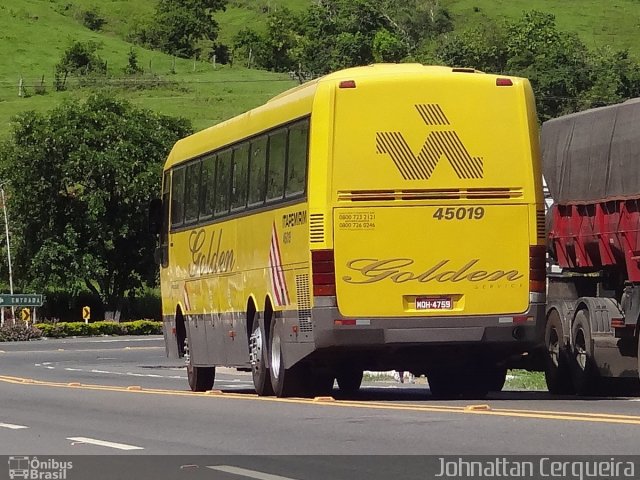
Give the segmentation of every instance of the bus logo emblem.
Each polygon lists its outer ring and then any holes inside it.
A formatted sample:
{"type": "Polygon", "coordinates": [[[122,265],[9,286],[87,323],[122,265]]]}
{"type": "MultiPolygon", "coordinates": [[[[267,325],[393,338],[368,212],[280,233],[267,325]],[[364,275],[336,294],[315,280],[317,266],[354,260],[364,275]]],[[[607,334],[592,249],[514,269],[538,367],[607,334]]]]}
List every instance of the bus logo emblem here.
{"type": "MultiPolygon", "coordinates": [[[[376,132],[376,149],[378,154],[385,154],[389,155],[405,180],[428,180],[443,156],[444,156],[460,179],[479,179],[484,177],[483,158],[471,156],[456,131],[452,129],[433,131],[429,133],[419,153],[416,156],[407,143],[401,132],[376,132]]],[[[450,126],[449,120],[438,104],[419,104],[414,107],[427,126],[450,126]]]]}

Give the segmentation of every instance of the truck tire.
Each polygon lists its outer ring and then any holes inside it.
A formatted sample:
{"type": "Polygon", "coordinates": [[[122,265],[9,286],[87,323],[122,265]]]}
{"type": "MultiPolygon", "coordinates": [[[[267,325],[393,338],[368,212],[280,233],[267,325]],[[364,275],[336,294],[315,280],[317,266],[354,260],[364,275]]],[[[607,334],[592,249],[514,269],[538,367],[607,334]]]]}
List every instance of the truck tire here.
{"type": "Polygon", "coordinates": [[[496,366],[488,368],[485,374],[487,376],[487,380],[489,388],[489,391],[495,392],[499,392],[503,389],[506,379],[507,372],[507,368],[502,366],[496,365],[496,366]]]}
{"type": "Polygon", "coordinates": [[[260,327],[258,312],[254,312],[250,341],[250,353],[253,381],[256,392],[259,396],[269,396],[274,394],[273,390],[268,366],[267,347],[267,343],[260,327]]]}
{"type": "Polygon", "coordinates": [[[596,392],[598,380],[593,355],[593,348],[589,315],[587,309],[581,309],[576,313],[572,327],[571,333],[572,345],[572,377],[575,393],[579,395],[589,395],[596,392]]]}
{"type": "Polygon", "coordinates": [[[282,342],[279,330],[277,327],[275,317],[271,323],[269,347],[270,369],[269,368],[271,383],[275,395],[280,398],[294,396],[305,396],[309,393],[306,387],[306,378],[304,365],[297,364],[288,369],[285,369],[283,358],[282,342]]]}
{"type": "Polygon", "coordinates": [[[554,309],[549,314],[545,328],[545,345],[546,349],[545,362],[545,378],[548,390],[553,394],[570,394],[574,393],[569,360],[566,348],[564,344],[564,334],[563,325],[558,311],[554,309]]]}

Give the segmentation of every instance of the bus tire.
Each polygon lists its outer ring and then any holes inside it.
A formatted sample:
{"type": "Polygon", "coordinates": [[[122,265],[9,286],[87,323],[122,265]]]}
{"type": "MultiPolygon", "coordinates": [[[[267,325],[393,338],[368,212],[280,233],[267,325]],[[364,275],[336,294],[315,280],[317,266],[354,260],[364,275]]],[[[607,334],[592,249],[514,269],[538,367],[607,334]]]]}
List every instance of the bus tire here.
{"type": "Polygon", "coordinates": [[[274,317],[271,324],[269,344],[270,372],[271,385],[276,396],[280,398],[294,396],[304,396],[308,393],[305,388],[305,373],[304,365],[297,364],[286,370],[284,366],[282,345],[283,343],[274,317]]]}
{"type": "Polygon", "coordinates": [[[187,363],[187,370],[188,382],[192,391],[197,392],[204,392],[212,389],[215,379],[215,367],[202,367],[194,366],[190,363],[187,363]]]}
{"type": "Polygon", "coordinates": [[[252,370],[252,375],[255,391],[260,396],[270,396],[274,393],[272,388],[270,374],[268,366],[267,349],[267,343],[260,328],[259,315],[256,311],[253,316],[250,340],[250,354],[252,370]]]}
{"type": "Polygon", "coordinates": [[[485,398],[491,388],[487,375],[480,375],[467,368],[449,369],[443,368],[431,370],[427,375],[430,390],[432,395],[437,398],[444,399],[481,399],[485,398]]]}
{"type": "Polygon", "coordinates": [[[545,380],[549,392],[553,394],[570,394],[574,393],[574,389],[572,381],[570,364],[566,348],[564,344],[564,332],[562,322],[558,311],[554,309],[549,314],[545,327],[545,346],[546,350],[545,359],[545,380]]]}
{"type": "Polygon", "coordinates": [[[571,332],[572,346],[572,377],[575,393],[579,395],[588,395],[597,392],[597,378],[593,355],[593,349],[589,316],[587,309],[581,309],[576,313],[571,332]]]}
{"type": "Polygon", "coordinates": [[[363,370],[358,368],[343,367],[338,370],[336,377],[340,391],[345,394],[355,394],[360,389],[363,378],[363,370]]]}

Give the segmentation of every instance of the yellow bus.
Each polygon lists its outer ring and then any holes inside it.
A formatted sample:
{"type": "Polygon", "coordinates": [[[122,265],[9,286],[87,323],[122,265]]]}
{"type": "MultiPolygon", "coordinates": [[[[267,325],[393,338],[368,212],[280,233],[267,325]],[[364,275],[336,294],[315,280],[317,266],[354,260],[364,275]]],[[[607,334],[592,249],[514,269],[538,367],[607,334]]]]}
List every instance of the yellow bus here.
{"type": "Polygon", "coordinates": [[[508,363],[540,344],[545,297],[544,208],[539,161],[537,120],[531,86],[526,79],[491,75],[472,70],[412,64],[384,64],[343,70],[291,89],[255,109],[176,142],[164,167],[162,197],[154,204],[153,222],[160,239],[156,255],[159,262],[167,355],[187,358],[188,383],[195,392],[212,388],[216,365],[251,370],[258,395],[301,396],[328,393],[336,381],[341,391],[352,394],[360,387],[364,371],[404,370],[427,376],[432,394],[444,396],[484,396],[489,391],[502,388],[508,363]]]}

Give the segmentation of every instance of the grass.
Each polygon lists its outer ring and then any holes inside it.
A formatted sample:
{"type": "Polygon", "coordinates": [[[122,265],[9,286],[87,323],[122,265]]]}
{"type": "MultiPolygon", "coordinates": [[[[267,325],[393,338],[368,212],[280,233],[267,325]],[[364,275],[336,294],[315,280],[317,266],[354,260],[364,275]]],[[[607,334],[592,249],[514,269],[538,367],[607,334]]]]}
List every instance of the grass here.
{"type": "Polygon", "coordinates": [[[547,390],[544,373],[540,372],[531,372],[524,370],[510,370],[508,374],[503,390],[522,390],[543,391],[547,390]]]}
{"type": "MultiPolygon", "coordinates": [[[[95,3],[88,0],[77,0],[66,10],[64,0],[4,0],[0,6],[0,54],[5,60],[0,65],[0,138],[6,138],[10,131],[10,119],[16,114],[25,110],[46,111],[68,99],[84,98],[97,88],[101,88],[100,82],[93,88],[74,89],[66,92],[54,92],[53,87],[54,67],[72,41],[95,41],[102,45],[99,55],[107,61],[109,76],[122,77],[132,45],[118,36],[119,31],[94,32],[83,27],[77,18],[79,12],[95,3]],[[45,95],[35,95],[34,85],[39,84],[44,77],[45,95]],[[22,77],[28,98],[18,97],[18,85],[22,77]]],[[[108,87],[110,91],[139,105],[165,114],[185,116],[193,122],[194,128],[201,129],[250,109],[296,84],[286,75],[246,69],[240,66],[231,67],[218,65],[215,70],[209,63],[183,59],[176,59],[164,54],[135,47],[139,63],[145,70],[145,77],[132,80],[132,88],[108,87]],[[140,88],[145,80],[157,80],[158,76],[163,80],[160,86],[150,89],[140,88]]],[[[103,0],[100,11],[107,12],[107,6],[115,6],[109,13],[107,25],[117,24],[111,17],[119,15],[135,17],[136,8],[148,10],[153,1],[128,2],[103,0]]]]}
{"type": "MultiPolygon", "coordinates": [[[[106,60],[110,77],[122,77],[132,44],[126,41],[130,32],[153,15],[156,0],[4,0],[0,4],[0,54],[4,60],[0,64],[0,140],[10,133],[9,118],[25,110],[47,111],[67,99],[87,97],[94,89],[86,88],[65,92],[54,92],[52,88],[54,68],[64,52],[73,41],[94,41],[102,45],[99,55],[106,60]],[[82,13],[96,6],[107,22],[101,32],[94,32],[81,25],[82,13]],[[18,98],[18,85],[22,77],[29,98],[18,98]],[[46,95],[35,95],[34,88],[44,78],[46,95]]],[[[269,98],[295,85],[286,75],[243,69],[237,60],[235,67],[219,66],[214,70],[211,64],[172,57],[135,46],[139,63],[145,70],[145,79],[163,79],[164,83],[152,89],[140,89],[140,81],[131,88],[108,86],[110,91],[139,105],[165,114],[187,116],[198,130],[261,104],[269,98]]],[[[538,0],[441,0],[441,4],[450,9],[459,28],[491,18],[517,18],[526,10],[535,9],[555,13],[560,29],[577,32],[592,49],[609,43],[617,48],[628,48],[640,58],[640,47],[635,40],[640,30],[640,3],[636,0],[538,0]]],[[[284,6],[299,12],[311,4],[313,0],[229,0],[226,11],[217,13],[221,41],[230,45],[236,32],[245,26],[264,29],[266,10],[284,6]]]]}
{"type": "Polygon", "coordinates": [[[564,0],[442,0],[441,4],[452,11],[456,25],[469,25],[486,21],[486,18],[499,19],[505,18],[512,19],[520,17],[524,11],[536,10],[555,14],[558,29],[577,33],[589,48],[596,49],[608,44],[617,49],[629,49],[636,58],[640,57],[640,47],[636,39],[640,33],[640,3],[636,0],[564,0]]]}
{"type": "MultiPolygon", "coordinates": [[[[503,390],[547,391],[547,388],[543,372],[531,372],[524,370],[509,370],[507,378],[503,390]]],[[[363,381],[368,382],[398,382],[393,374],[389,374],[384,372],[364,372],[363,381]]],[[[427,381],[424,376],[415,378],[415,384],[425,384],[427,381]]]]}

